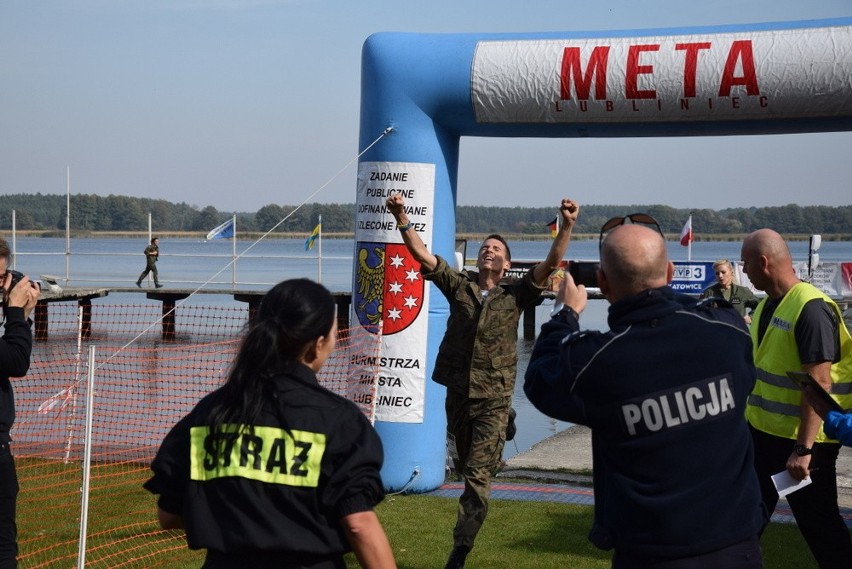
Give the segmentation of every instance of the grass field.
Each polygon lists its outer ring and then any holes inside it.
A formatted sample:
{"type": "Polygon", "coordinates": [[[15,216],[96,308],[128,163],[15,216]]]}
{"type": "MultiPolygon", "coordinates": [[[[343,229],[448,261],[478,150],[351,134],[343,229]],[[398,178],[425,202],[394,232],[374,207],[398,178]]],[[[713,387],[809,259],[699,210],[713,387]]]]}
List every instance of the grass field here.
{"type": "MultiPolygon", "coordinates": [[[[92,486],[87,537],[87,567],[146,567],[195,568],[201,565],[204,553],[188,550],[181,533],[160,531],[156,523],[155,498],[140,487],[149,474],[146,467],[137,464],[98,465],[92,486]]],[[[473,568],[545,569],[550,568],[594,569],[610,567],[610,553],[598,550],[587,541],[587,534],[592,522],[592,507],[562,503],[492,500],[492,508],[467,565],[473,568]]],[[[19,459],[22,491],[18,512],[19,538],[21,545],[21,567],[73,567],[77,558],[80,519],[79,464],[19,459]]],[[[457,504],[456,499],[421,495],[389,496],[377,509],[401,569],[442,568],[451,547],[457,504]]],[[[796,527],[791,524],[771,524],[764,536],[763,545],[766,569],[808,569],[817,567],[796,527]]],[[[347,565],[355,569],[358,565],[351,553],[347,558],[347,565]]]]}

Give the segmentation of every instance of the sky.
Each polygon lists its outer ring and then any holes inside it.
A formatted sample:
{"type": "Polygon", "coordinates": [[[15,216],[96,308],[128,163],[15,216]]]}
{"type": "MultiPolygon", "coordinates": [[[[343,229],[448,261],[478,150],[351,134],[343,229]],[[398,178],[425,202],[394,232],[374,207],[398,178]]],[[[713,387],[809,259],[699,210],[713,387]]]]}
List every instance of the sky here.
{"type": "MultiPolygon", "coordinates": [[[[71,193],[147,197],[216,208],[221,212],[250,212],[268,204],[351,203],[355,201],[360,106],[361,50],[365,40],[375,32],[462,33],[593,31],[657,28],[792,21],[852,16],[850,0],[734,0],[699,2],[676,0],[531,0],[430,0],[424,3],[395,0],[4,0],[0,5],[0,194],[29,193],[64,194],[69,170],[71,193]]],[[[797,205],[852,205],[852,134],[847,132],[766,136],[663,138],[461,138],[457,202],[461,205],[550,206],[567,196],[587,204],[664,204],[681,209],[797,205]]]]}

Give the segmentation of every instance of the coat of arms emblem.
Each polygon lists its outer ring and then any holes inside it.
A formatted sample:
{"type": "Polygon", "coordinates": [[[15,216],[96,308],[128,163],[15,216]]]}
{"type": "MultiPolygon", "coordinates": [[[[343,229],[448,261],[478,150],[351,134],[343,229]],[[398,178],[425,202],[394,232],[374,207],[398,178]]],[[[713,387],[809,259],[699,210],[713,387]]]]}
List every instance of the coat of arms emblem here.
{"type": "Polygon", "coordinates": [[[360,323],[369,330],[381,323],[382,334],[387,335],[402,331],[414,321],[422,308],[424,284],[420,271],[420,264],[412,257],[405,244],[358,242],[356,247],[357,263],[353,301],[354,309],[360,323]]]}

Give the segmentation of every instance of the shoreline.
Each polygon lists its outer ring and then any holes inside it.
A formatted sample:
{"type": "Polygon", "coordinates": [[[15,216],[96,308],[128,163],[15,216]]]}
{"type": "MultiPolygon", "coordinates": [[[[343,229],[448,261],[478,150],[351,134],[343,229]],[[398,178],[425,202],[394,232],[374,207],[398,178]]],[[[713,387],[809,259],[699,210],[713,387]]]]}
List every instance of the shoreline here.
{"type": "MultiPolygon", "coordinates": [[[[591,429],[580,425],[574,425],[535,444],[529,449],[506,460],[502,470],[496,475],[500,478],[531,479],[546,482],[566,482],[592,486],[592,476],[591,429]]],[[[837,476],[838,502],[841,507],[852,507],[852,447],[843,446],[837,461],[837,476]]]]}
{"type": "MultiPolygon", "coordinates": [[[[78,239],[97,238],[107,238],[148,239],[149,231],[88,231],[72,230],[69,237],[78,239]]],[[[305,239],[311,234],[310,230],[302,232],[279,232],[267,234],[263,232],[241,232],[237,240],[255,240],[262,237],[274,239],[305,239]]],[[[732,233],[706,234],[696,235],[695,242],[735,242],[742,241],[748,233],[732,233]]],[[[207,233],[202,231],[155,231],[150,233],[161,238],[174,238],[205,239],[207,233]]],[[[64,238],[67,234],[58,230],[30,230],[16,230],[15,236],[46,238],[64,238]]],[[[552,239],[549,234],[501,233],[507,241],[548,241],[552,239]]],[[[354,240],[354,232],[322,232],[323,239],[342,240],[354,240]]],[[[852,233],[836,233],[834,234],[822,234],[822,241],[852,241],[852,233]]],[[[484,240],[489,234],[485,233],[458,233],[456,239],[477,242],[484,240]]],[[[596,233],[577,233],[572,235],[572,241],[596,241],[600,235],[596,233]]],[[[810,234],[786,234],[784,238],[790,241],[809,241],[810,234]]],[[[675,233],[665,234],[667,241],[678,241],[679,235],[675,233]]],[[[0,234],[11,235],[11,231],[3,230],[0,234]]]]}

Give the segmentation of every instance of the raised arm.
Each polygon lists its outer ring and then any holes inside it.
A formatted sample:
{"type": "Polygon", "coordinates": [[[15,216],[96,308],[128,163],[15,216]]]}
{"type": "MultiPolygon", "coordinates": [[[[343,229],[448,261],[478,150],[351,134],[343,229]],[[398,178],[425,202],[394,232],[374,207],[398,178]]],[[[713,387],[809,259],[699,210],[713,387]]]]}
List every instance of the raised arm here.
{"type": "Polygon", "coordinates": [[[566,198],[562,200],[559,210],[561,217],[561,224],[557,234],[552,243],[551,247],[545,260],[535,266],[533,273],[534,281],[540,286],[544,285],[549,275],[556,269],[566,253],[569,244],[572,231],[578,217],[580,207],[575,201],[566,198]]]}
{"type": "Polygon", "coordinates": [[[411,254],[421,265],[425,270],[430,271],[434,270],[437,265],[437,259],[426,247],[415,228],[411,223],[407,215],[404,210],[404,199],[400,193],[396,193],[387,198],[386,203],[387,208],[393,215],[396,220],[404,242],[411,254]]]}

